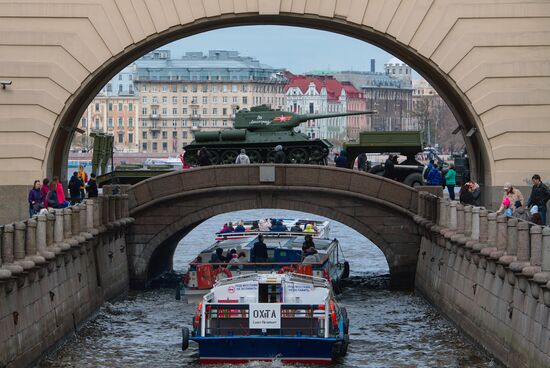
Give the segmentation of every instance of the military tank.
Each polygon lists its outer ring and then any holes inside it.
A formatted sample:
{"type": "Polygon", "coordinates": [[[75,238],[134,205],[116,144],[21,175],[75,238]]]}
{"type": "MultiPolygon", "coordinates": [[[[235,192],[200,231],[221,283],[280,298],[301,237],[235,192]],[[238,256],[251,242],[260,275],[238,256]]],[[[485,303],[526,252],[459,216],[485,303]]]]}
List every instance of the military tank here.
{"type": "Polygon", "coordinates": [[[274,162],[275,154],[274,147],[278,145],[282,146],[289,163],[297,163],[326,164],[327,157],[332,144],[324,139],[311,140],[306,134],[295,132],[294,128],[309,120],[376,113],[374,111],[322,114],[308,114],[302,115],[290,112],[270,109],[267,105],[254,106],[250,110],[244,109],[238,111],[235,117],[234,128],[220,131],[196,132],[194,141],[184,147],[186,162],[194,167],[198,162],[197,153],[203,146],[207,149],[212,164],[233,164],[241,149],[245,149],[251,163],[267,163],[274,162]]]}

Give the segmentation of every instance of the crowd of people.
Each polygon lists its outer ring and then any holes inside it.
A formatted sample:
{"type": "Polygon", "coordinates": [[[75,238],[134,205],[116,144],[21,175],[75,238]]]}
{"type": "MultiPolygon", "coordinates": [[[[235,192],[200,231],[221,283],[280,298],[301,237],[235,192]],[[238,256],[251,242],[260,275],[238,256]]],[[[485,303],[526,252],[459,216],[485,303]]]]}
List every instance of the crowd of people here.
{"type": "Polygon", "coordinates": [[[87,196],[91,198],[98,196],[98,187],[96,181],[96,175],[92,173],[89,179],[87,174],[84,170],[84,166],[79,166],[78,171],[75,171],[68,184],[69,198],[66,198],[64,189],[59,177],[55,176],[51,179],[45,178],[41,181],[35,180],[33,186],[28,195],[29,211],[29,216],[31,217],[40,213],[49,208],[64,208],[72,204],[78,203],[87,196]]]}
{"type": "Polygon", "coordinates": [[[305,224],[303,228],[297,222],[289,229],[284,223],[282,219],[268,218],[264,218],[257,221],[253,221],[251,226],[247,229],[244,225],[244,221],[240,220],[238,224],[234,227],[232,222],[225,223],[219,232],[220,234],[237,233],[242,233],[248,231],[252,232],[256,231],[261,232],[297,232],[314,233],[318,231],[318,229],[313,222],[305,224]]]}

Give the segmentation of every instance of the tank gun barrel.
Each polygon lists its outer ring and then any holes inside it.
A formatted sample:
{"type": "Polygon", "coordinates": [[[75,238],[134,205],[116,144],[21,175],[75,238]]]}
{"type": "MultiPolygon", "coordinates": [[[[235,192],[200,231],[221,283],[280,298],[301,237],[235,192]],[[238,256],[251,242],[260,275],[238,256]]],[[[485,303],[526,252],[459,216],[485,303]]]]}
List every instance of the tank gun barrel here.
{"type": "Polygon", "coordinates": [[[340,113],[318,114],[311,114],[299,115],[297,116],[298,120],[300,123],[305,122],[309,120],[322,119],[336,117],[348,116],[361,115],[368,115],[375,114],[378,112],[375,110],[369,110],[365,111],[349,112],[344,113],[340,113]]]}

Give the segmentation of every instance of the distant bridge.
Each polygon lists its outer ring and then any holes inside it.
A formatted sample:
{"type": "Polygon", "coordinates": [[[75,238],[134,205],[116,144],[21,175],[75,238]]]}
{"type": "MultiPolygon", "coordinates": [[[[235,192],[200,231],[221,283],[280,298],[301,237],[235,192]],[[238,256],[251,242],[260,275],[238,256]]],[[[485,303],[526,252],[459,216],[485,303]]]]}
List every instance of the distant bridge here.
{"type": "MultiPolygon", "coordinates": [[[[131,187],[129,191],[131,216],[137,219],[127,235],[130,276],[133,285],[140,286],[153,276],[170,268],[174,251],[181,238],[206,219],[219,214],[248,209],[271,208],[302,211],[327,217],[349,226],[365,236],[380,248],[388,261],[393,284],[413,284],[420,239],[418,228],[413,218],[417,211],[418,192],[410,187],[378,176],[350,170],[319,166],[297,165],[231,165],[200,168],[176,172],[152,178],[131,187]]],[[[205,234],[205,246],[212,242],[212,234],[205,234]]]]}

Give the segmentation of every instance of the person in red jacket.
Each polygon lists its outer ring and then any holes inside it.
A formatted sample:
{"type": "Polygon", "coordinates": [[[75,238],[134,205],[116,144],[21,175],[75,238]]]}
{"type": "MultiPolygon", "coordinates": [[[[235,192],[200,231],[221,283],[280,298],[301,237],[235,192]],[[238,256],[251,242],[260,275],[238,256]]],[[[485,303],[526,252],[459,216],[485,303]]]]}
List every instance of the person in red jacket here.
{"type": "Polygon", "coordinates": [[[60,207],[58,208],[63,208],[68,206],[69,202],[65,200],[65,196],[63,187],[58,177],[54,175],[52,182],[53,183],[55,184],[57,197],[60,207]]]}
{"type": "Polygon", "coordinates": [[[47,197],[46,199],[49,190],[49,186],[50,182],[48,178],[44,178],[42,182],[41,192],[42,192],[44,200],[44,208],[48,209],[47,197]]]}

